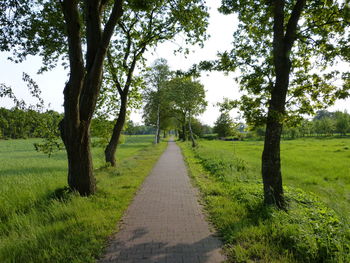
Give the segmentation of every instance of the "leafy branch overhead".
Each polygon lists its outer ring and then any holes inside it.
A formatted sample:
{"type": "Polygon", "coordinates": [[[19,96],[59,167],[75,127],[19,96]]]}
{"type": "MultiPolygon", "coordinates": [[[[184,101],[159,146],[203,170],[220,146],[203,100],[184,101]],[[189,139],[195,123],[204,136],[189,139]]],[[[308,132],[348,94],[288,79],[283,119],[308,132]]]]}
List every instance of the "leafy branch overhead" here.
{"type": "MultiPolygon", "coordinates": [[[[289,36],[288,30],[292,23],[297,1],[286,1],[284,16],[284,33],[283,37],[286,41],[290,37],[296,38],[290,52],[291,68],[290,82],[286,102],[286,114],[284,120],[293,120],[300,114],[313,114],[318,110],[335,103],[335,99],[349,97],[348,73],[337,70],[341,62],[350,62],[349,27],[350,21],[346,11],[346,6],[343,1],[307,1],[298,21],[295,36],[289,36]]],[[[274,44],[273,39],[273,5],[268,1],[263,5],[261,1],[253,0],[239,1],[223,0],[220,11],[225,14],[237,13],[239,21],[238,29],[234,34],[233,50],[220,53],[218,61],[212,61],[202,62],[200,66],[205,69],[214,69],[226,71],[232,71],[238,69],[240,73],[237,80],[240,85],[243,95],[238,106],[245,116],[248,123],[260,125],[266,121],[268,105],[276,78],[276,73],[274,68],[273,51],[274,44]]]]}

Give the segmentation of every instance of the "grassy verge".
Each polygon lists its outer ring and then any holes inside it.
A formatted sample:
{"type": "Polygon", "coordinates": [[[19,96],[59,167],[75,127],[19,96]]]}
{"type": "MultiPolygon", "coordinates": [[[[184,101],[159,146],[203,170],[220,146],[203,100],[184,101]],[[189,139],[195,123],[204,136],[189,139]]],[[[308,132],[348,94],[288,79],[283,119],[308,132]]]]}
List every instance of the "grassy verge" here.
{"type": "MultiPolygon", "coordinates": [[[[0,262],[93,262],[102,253],[106,240],[115,230],[116,225],[139,187],[165,148],[165,143],[155,146],[151,145],[151,138],[146,137],[121,146],[119,150],[119,165],[118,169],[108,168],[100,168],[96,170],[96,175],[98,191],[93,197],[81,197],[73,193],[69,193],[65,187],[66,183],[66,164],[64,152],[57,154],[50,159],[38,153],[33,152],[32,144],[33,140],[0,141],[0,160],[4,164],[0,169],[0,262]]],[[[100,161],[98,156],[101,149],[94,149],[95,168],[100,161]]]]}
{"type": "Polygon", "coordinates": [[[255,160],[253,156],[261,156],[260,145],[253,145],[250,150],[255,147],[255,151],[249,153],[249,144],[242,147],[241,152],[245,151],[248,154],[238,154],[239,150],[233,148],[233,142],[202,141],[197,149],[193,150],[187,143],[179,143],[187,162],[189,171],[195,182],[200,188],[210,219],[221,234],[225,244],[225,250],[231,262],[350,262],[350,232],[347,218],[333,209],[315,194],[303,190],[290,183],[285,187],[287,200],[289,204],[288,211],[280,211],[263,205],[262,186],[259,170],[251,160],[255,160]]]}

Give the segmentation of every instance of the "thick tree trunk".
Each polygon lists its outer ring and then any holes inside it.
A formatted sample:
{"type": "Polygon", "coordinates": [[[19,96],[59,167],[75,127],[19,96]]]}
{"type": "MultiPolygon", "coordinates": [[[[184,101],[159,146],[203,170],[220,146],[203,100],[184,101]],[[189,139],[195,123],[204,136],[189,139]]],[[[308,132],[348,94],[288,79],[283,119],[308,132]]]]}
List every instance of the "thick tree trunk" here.
{"type": "Polygon", "coordinates": [[[280,152],[280,142],[282,126],[282,123],[270,116],[269,115],[267,123],[263,154],[262,157],[262,173],[264,188],[264,199],[266,204],[275,204],[278,208],[283,208],[285,204],[283,192],[282,179],[281,169],[280,152]]]}
{"type": "Polygon", "coordinates": [[[288,57],[283,53],[279,58],[277,62],[279,66],[276,70],[276,82],[271,94],[271,98],[269,107],[267,120],[263,154],[262,155],[262,173],[264,188],[264,198],[266,204],[273,204],[280,208],[285,208],[285,202],[283,192],[280,155],[280,143],[282,132],[286,98],[289,82],[289,76],[291,65],[288,57]]]}
{"type": "Polygon", "coordinates": [[[68,50],[70,69],[70,75],[69,80],[64,90],[64,118],[60,124],[61,136],[66,148],[68,160],[68,183],[71,189],[77,191],[82,195],[89,195],[94,193],[96,188],[90,149],[90,124],[100,89],[102,80],[103,64],[108,46],[116,25],[123,12],[122,10],[123,0],[115,0],[110,16],[105,24],[104,31],[101,27],[101,12],[107,2],[93,1],[85,1],[84,15],[80,15],[79,1],[62,0],[61,3],[67,30],[68,50]],[[82,28],[84,28],[86,38],[86,42],[85,65],[84,60],[82,44],[82,28]],[[81,22],[81,17],[85,17],[85,28],[81,22]]]}
{"type": "Polygon", "coordinates": [[[275,205],[279,208],[285,208],[285,201],[283,193],[280,153],[280,141],[282,132],[285,109],[286,98],[289,85],[289,77],[291,69],[290,54],[293,44],[296,38],[296,31],[298,22],[302,11],[305,5],[306,0],[297,0],[286,27],[285,26],[285,0],[276,0],[273,2],[274,16],[274,24],[273,29],[274,33],[273,40],[273,54],[274,66],[276,77],[275,84],[271,92],[271,99],[269,105],[263,154],[262,155],[262,173],[264,188],[264,200],[266,204],[271,204],[275,205]]]}
{"type": "Polygon", "coordinates": [[[110,140],[105,150],[105,160],[106,162],[111,164],[111,166],[115,167],[116,165],[116,160],[115,156],[118,145],[118,144],[122,130],[123,129],[126,118],[127,106],[127,94],[123,94],[122,96],[121,94],[121,104],[118,117],[115,125],[113,129],[113,132],[110,140]]]}
{"type": "Polygon", "coordinates": [[[196,144],[192,130],[191,123],[191,116],[189,116],[189,120],[188,123],[189,121],[189,126],[190,136],[192,143],[192,147],[196,147],[196,144]]]}
{"type": "Polygon", "coordinates": [[[167,135],[167,133],[165,129],[163,132],[163,138],[165,139],[167,135]]]}
{"type": "Polygon", "coordinates": [[[68,184],[71,189],[79,192],[80,195],[86,196],[91,194],[95,192],[96,188],[95,179],[93,175],[93,169],[91,153],[90,148],[90,136],[89,134],[90,124],[83,122],[77,127],[71,124],[73,123],[65,117],[60,124],[61,132],[61,136],[66,148],[68,160],[68,184]]]}

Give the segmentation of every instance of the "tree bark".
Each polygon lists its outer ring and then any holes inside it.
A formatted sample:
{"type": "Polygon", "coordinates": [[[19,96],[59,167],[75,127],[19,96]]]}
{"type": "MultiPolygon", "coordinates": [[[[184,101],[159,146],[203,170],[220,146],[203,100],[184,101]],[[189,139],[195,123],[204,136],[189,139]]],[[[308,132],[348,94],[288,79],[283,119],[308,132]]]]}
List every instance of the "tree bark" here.
{"type": "Polygon", "coordinates": [[[280,154],[280,143],[283,125],[283,120],[285,113],[285,106],[287,93],[289,85],[289,79],[291,68],[290,53],[294,42],[296,38],[296,31],[298,22],[306,0],[297,0],[287,24],[286,33],[284,29],[285,11],[284,12],[285,0],[276,0],[273,2],[274,8],[274,27],[273,52],[274,66],[276,77],[275,84],[271,92],[271,97],[268,110],[264,148],[262,156],[262,174],[264,189],[264,200],[267,205],[276,205],[278,208],[285,209],[285,201],[283,191],[280,154]]]}
{"type": "Polygon", "coordinates": [[[83,122],[75,128],[71,121],[68,120],[66,116],[60,124],[61,128],[61,137],[64,143],[67,152],[68,162],[68,184],[71,189],[79,192],[80,195],[85,196],[89,195],[94,193],[96,189],[95,179],[93,175],[93,171],[92,158],[90,148],[90,143],[89,124],[83,122]]]}
{"type": "Polygon", "coordinates": [[[182,124],[182,141],[186,141],[186,129],[185,124],[182,124]]]}
{"type": "Polygon", "coordinates": [[[158,104],[157,113],[157,120],[156,129],[155,140],[155,144],[158,144],[160,141],[160,107],[158,104]]]}
{"type": "Polygon", "coordinates": [[[105,160],[106,162],[111,164],[111,166],[115,167],[116,165],[116,160],[115,155],[117,150],[118,144],[122,130],[123,129],[126,118],[127,108],[127,93],[122,93],[121,96],[121,104],[117,120],[115,126],[114,126],[111,138],[105,150],[105,160]]]}
{"type": "Polygon", "coordinates": [[[75,0],[63,0],[61,3],[67,30],[68,50],[70,69],[70,75],[69,80],[64,89],[64,117],[60,124],[61,137],[65,145],[68,159],[68,184],[71,189],[77,191],[82,195],[89,195],[94,193],[96,189],[90,147],[90,124],[100,89],[102,79],[103,63],[110,40],[117,22],[122,15],[122,0],[115,0],[111,14],[105,26],[104,30],[101,29],[101,13],[104,7],[105,1],[85,1],[85,18],[86,42],[87,46],[85,55],[86,59],[86,63],[84,65],[81,31],[82,27],[79,10],[79,1],[75,0]]]}
{"type": "Polygon", "coordinates": [[[191,124],[191,116],[189,116],[189,122],[188,120],[189,125],[190,137],[192,142],[192,146],[193,148],[196,147],[196,143],[193,135],[191,124]]]}

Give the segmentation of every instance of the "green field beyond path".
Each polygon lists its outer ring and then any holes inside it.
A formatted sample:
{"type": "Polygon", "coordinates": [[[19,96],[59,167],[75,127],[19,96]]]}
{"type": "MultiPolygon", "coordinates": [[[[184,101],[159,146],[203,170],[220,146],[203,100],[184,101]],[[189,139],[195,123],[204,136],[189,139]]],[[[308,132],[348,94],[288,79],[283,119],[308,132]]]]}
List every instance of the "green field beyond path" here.
{"type": "Polygon", "coordinates": [[[199,141],[199,146],[193,150],[189,143],[179,143],[185,156],[192,177],[201,190],[206,208],[209,214],[210,219],[219,231],[225,242],[226,251],[231,262],[350,262],[350,143],[350,138],[315,138],[281,141],[282,173],[288,207],[286,212],[263,206],[262,180],[260,170],[263,141],[199,141]]]}
{"type": "MultiPolygon", "coordinates": [[[[350,138],[313,139],[307,138],[303,139],[282,141],[281,146],[282,171],[283,181],[284,185],[301,188],[306,191],[311,191],[320,197],[333,208],[341,213],[345,212],[350,219],[350,138]]],[[[263,141],[236,141],[232,142],[218,141],[202,141],[201,145],[206,152],[213,160],[219,158],[224,160],[235,157],[239,158],[244,164],[247,169],[241,176],[261,181],[261,177],[260,170],[263,145],[263,141]]]]}
{"type": "Polygon", "coordinates": [[[94,196],[88,197],[81,197],[66,190],[67,172],[66,155],[64,151],[55,154],[50,158],[43,154],[34,151],[33,143],[41,140],[32,139],[0,141],[0,263],[11,262],[95,262],[95,258],[100,255],[107,239],[115,230],[116,224],[129,204],[134,194],[165,148],[166,144],[162,143],[157,146],[152,145],[153,136],[127,136],[125,144],[120,145],[117,155],[119,164],[118,168],[103,168],[103,148],[93,148],[93,157],[98,190],[94,196]]]}

